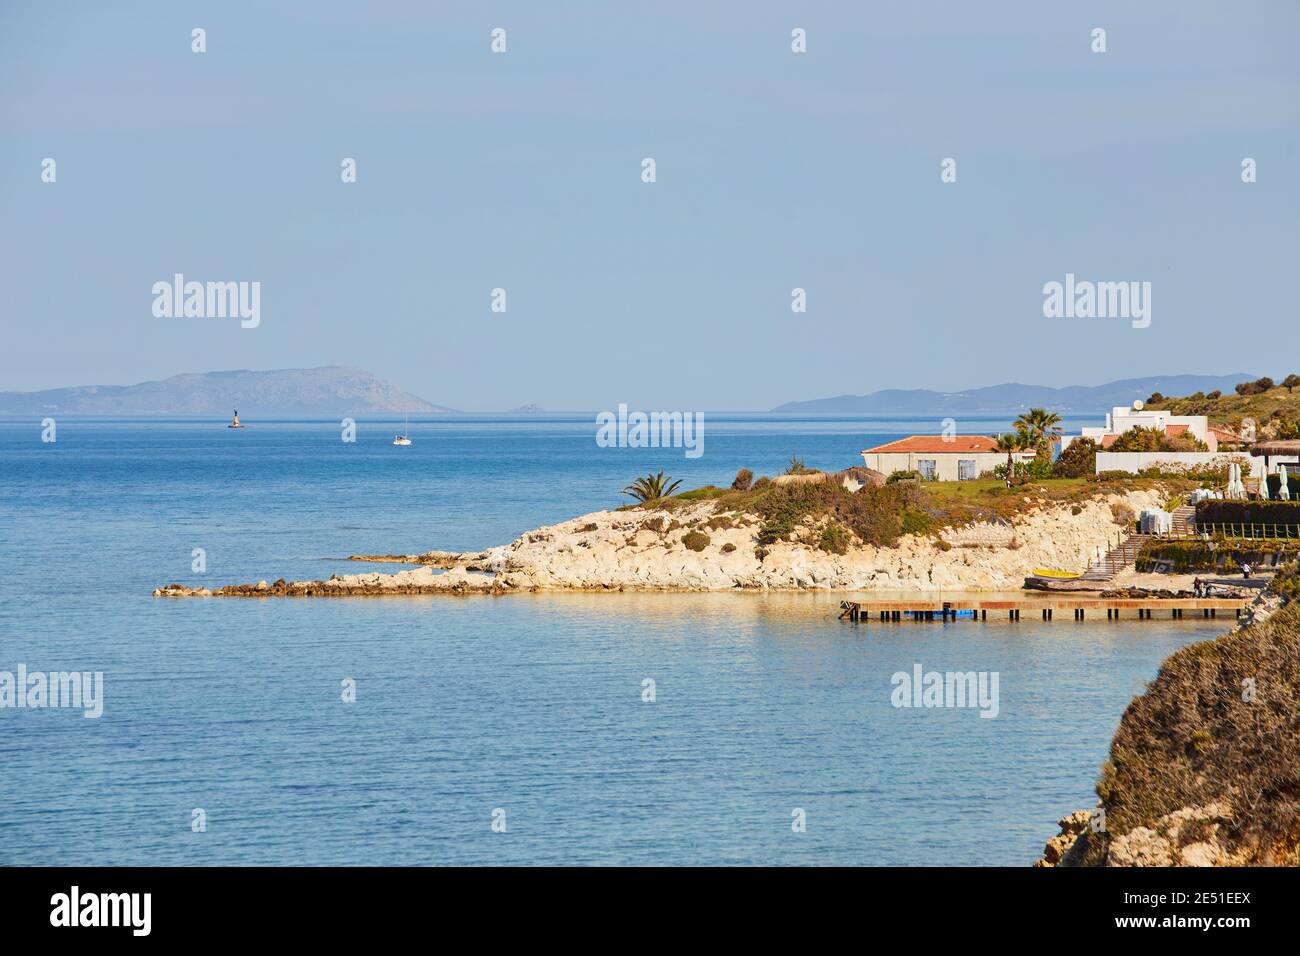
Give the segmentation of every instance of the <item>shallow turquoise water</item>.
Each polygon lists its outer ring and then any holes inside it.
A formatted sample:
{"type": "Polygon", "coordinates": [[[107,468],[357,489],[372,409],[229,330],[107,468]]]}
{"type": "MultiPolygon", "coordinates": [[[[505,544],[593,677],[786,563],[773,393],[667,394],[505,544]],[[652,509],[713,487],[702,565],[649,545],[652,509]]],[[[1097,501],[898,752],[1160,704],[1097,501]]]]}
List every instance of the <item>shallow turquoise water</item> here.
{"type": "Polygon", "coordinates": [[[1091,785],[1125,703],[1171,650],[1221,630],[1202,622],[847,625],[835,620],[836,595],[565,595],[317,600],[159,601],[148,592],[166,581],[215,584],[359,569],[336,559],[351,552],[481,547],[506,541],[529,527],[620,503],[617,490],[634,475],[665,467],[691,484],[728,481],[739,465],[776,474],[794,451],[817,467],[843,467],[865,445],[936,423],[754,418],[710,421],[705,457],[692,461],[671,450],[596,449],[590,418],[535,420],[458,419],[411,423],[414,447],[392,448],[393,423],[362,423],[357,445],[340,443],[336,423],[260,423],[233,435],[218,423],[61,421],[56,445],[42,445],[34,422],[0,422],[0,503],[4,532],[0,625],[0,670],[103,670],[104,717],[89,721],[73,710],[0,710],[0,863],[97,864],[787,863],[1027,865],[1063,813],[1092,804],[1091,785]],[[894,709],[890,676],[919,662],[927,669],[999,672],[1000,715],[990,721],[970,709],[894,709]],[[207,550],[207,574],[190,571],[194,547],[207,550]],[[357,680],[357,703],[341,702],[340,681],[357,680]],[[191,832],[192,809],[206,810],[207,832],[191,832]],[[806,811],[807,832],[791,832],[793,809],[806,811]],[[490,829],[495,808],[505,810],[506,833],[490,829]],[[644,679],[654,679],[657,700],[642,702],[644,679]]]}

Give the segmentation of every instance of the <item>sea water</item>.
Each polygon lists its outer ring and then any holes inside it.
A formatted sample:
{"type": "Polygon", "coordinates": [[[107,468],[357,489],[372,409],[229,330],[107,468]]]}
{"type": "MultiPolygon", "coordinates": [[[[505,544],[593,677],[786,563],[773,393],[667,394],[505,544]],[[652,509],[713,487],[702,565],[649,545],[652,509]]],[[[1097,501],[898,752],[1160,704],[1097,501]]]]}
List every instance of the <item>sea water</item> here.
{"type": "MultiPolygon", "coordinates": [[[[320,577],[377,567],[341,560],[350,554],[475,549],[505,542],[535,526],[626,503],[619,490],[639,474],[664,469],[684,485],[728,484],[739,466],[776,475],[795,454],[812,467],[836,469],[860,462],[859,450],[904,434],[938,431],[937,421],[708,415],[707,454],[691,461],[678,449],[598,448],[592,416],[524,417],[455,416],[410,422],[412,447],[391,446],[402,421],[359,421],[355,443],[342,442],[339,421],[259,422],[236,432],[215,421],[59,419],[55,443],[42,442],[39,421],[0,421],[0,670],[103,672],[101,717],[70,708],[0,708],[0,864],[902,864],[1029,865],[1063,814],[1095,804],[1092,787],[1123,708],[1173,649],[1222,631],[1222,621],[840,623],[837,594],[586,594],[326,599],[164,600],[149,593],[167,582],[203,585],[320,577]],[[923,670],[998,673],[998,716],[984,720],[977,709],[893,707],[891,675],[923,670]]],[[[995,431],[992,423],[963,423],[963,431],[995,431]]]]}

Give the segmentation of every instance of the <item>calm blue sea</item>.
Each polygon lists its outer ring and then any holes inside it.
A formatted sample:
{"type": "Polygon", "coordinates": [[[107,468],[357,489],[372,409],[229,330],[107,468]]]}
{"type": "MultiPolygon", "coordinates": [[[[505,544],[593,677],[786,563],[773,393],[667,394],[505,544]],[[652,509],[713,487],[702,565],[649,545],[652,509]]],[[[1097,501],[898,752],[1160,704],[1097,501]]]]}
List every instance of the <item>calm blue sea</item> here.
{"type": "MultiPolygon", "coordinates": [[[[103,671],[104,716],[93,721],[72,710],[0,710],[0,864],[1030,864],[1064,813],[1093,804],[1092,784],[1125,704],[1171,650],[1219,631],[1195,622],[850,625],[836,621],[837,595],[567,595],[308,600],[157,600],[149,592],[164,583],[215,584],[360,571],[347,553],[479,548],[507,541],[531,527],[623,503],[618,490],[637,475],[662,468],[691,485],[729,482],[738,466],[775,475],[795,453],[817,468],[847,467],[861,448],[901,434],[938,431],[938,421],[740,416],[708,416],[704,457],[688,461],[680,450],[598,449],[592,416],[412,420],[413,447],[390,445],[401,421],[361,421],[355,444],[342,443],[338,422],[252,422],[241,432],[217,422],[59,419],[56,443],[43,443],[37,421],[0,421],[0,669],[103,671]],[[926,669],[999,672],[1000,716],[982,720],[975,711],[894,709],[890,676],[917,663],[926,669]],[[206,574],[190,570],[194,548],[206,551],[206,574]],[[356,680],[357,702],[341,701],[343,679],[356,680]],[[206,811],[206,832],[191,831],[195,808],[206,811]],[[806,832],[791,831],[794,809],[806,812],[806,832]],[[644,679],[655,680],[656,702],[642,702],[644,679]],[[496,809],[504,810],[505,833],[491,829],[496,809]]],[[[962,431],[993,432],[1006,422],[962,422],[962,431]]]]}

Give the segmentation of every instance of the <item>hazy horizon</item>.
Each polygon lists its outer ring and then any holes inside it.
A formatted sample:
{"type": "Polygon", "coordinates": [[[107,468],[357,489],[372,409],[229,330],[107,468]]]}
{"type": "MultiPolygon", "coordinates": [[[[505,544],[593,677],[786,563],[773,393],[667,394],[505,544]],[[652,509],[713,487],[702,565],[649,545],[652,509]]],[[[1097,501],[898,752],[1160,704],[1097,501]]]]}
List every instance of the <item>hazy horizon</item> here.
{"type": "Polygon", "coordinates": [[[1300,190],[1295,178],[1300,82],[1295,46],[1300,7],[1285,3],[1099,3],[1076,9],[1029,3],[876,8],[668,2],[643,11],[580,2],[553,9],[506,1],[486,11],[397,3],[377,8],[328,2],[203,9],[144,2],[125,14],[89,3],[0,7],[0,202],[4,306],[0,390],[158,381],[189,370],[360,366],[431,402],[473,411],[506,408],[767,408],[785,402],[905,387],[957,391],[1004,382],[1097,384],[1152,374],[1220,374],[1212,365],[1261,366],[1257,349],[1225,349],[1222,338],[1280,349],[1297,338],[1286,308],[1300,190]],[[260,322],[155,316],[152,286],[179,273],[196,282],[260,282],[260,322]],[[1150,283],[1150,327],[1121,318],[1044,318],[1044,286],[1072,275],[1083,281],[1150,283]],[[791,312],[792,289],[806,289],[807,313],[791,312]],[[489,310],[494,288],[507,290],[507,312],[489,310]],[[792,29],[806,30],[807,53],[791,52],[792,29]],[[489,49],[495,27],[507,30],[507,52],[489,49]],[[956,159],[957,181],[941,183],[941,162],[956,159]],[[343,159],[357,160],[357,182],[341,181],[343,159]],[[191,52],[194,27],[206,30],[206,53],[191,52]],[[1257,182],[1242,182],[1243,158],[1257,162],[1257,182]],[[641,181],[644,157],[656,160],[656,182],[641,181]],[[57,181],[41,182],[44,159],[57,161],[57,181]],[[1091,50],[1093,29],[1106,29],[1106,52],[1091,50]]]}
{"type": "MultiPolygon", "coordinates": [[[[535,411],[548,414],[589,414],[602,410],[595,406],[563,408],[541,406],[539,402],[521,406],[504,406],[473,409],[464,407],[454,401],[440,401],[414,392],[372,371],[344,365],[334,365],[308,369],[225,369],[202,372],[181,372],[163,379],[126,383],[89,382],[59,387],[53,391],[64,390],[133,387],[160,384],[178,378],[255,374],[294,373],[343,369],[370,376],[414,398],[439,407],[431,412],[418,411],[413,414],[437,417],[448,413],[476,415],[527,414],[535,411]],[[528,405],[539,406],[531,410],[528,405]]],[[[854,396],[836,395],[768,402],[764,407],[745,408],[734,406],[698,409],[719,414],[760,415],[764,414],[839,415],[861,415],[868,417],[910,416],[945,412],[940,407],[926,408],[875,409],[870,411],[785,409],[785,405],[854,396]]],[[[1152,380],[1169,380],[1186,377],[1183,373],[1095,383],[1072,383],[1060,385],[1020,382],[993,383],[955,391],[927,388],[904,390],[951,396],[984,390],[1012,388],[1069,390],[1074,389],[1098,389],[1130,381],[1156,384],[1152,380]]],[[[1256,378],[1256,374],[1242,372],[1216,376],[1226,381],[1215,385],[1221,388],[1256,378]]],[[[142,416],[205,417],[205,413],[193,413],[177,410],[139,412],[142,416]]],[[[1068,418],[1096,417],[1104,413],[1105,402],[1099,402],[1096,411],[1064,410],[1068,418]]],[[[1012,406],[1001,409],[990,406],[967,410],[975,414],[996,414],[1012,410],[1012,406]]],[[[132,416],[133,411],[94,412],[74,411],[76,415],[132,416]]],[[[17,391],[0,388],[0,396],[41,394],[51,390],[17,391]]],[[[8,411],[0,406],[0,416],[22,415],[26,413],[8,411]]],[[[391,414],[395,412],[374,410],[358,414],[391,414]]]]}

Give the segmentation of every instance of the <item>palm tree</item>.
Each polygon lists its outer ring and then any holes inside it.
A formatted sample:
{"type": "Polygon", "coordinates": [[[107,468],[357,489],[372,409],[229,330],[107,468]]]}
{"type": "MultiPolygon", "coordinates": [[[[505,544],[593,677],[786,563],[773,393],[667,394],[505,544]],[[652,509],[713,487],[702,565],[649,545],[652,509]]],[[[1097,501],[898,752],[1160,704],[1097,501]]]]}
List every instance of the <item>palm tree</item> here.
{"type": "Polygon", "coordinates": [[[654,475],[647,475],[637,479],[630,485],[624,488],[622,493],[633,497],[643,503],[671,495],[681,483],[681,480],[673,480],[662,471],[654,475]]]}
{"type": "Polygon", "coordinates": [[[1031,408],[1028,412],[1019,416],[1013,424],[1018,432],[1022,432],[1029,436],[1030,443],[1037,451],[1040,456],[1045,457],[1050,454],[1050,444],[1062,436],[1061,417],[1042,408],[1031,408]]]}
{"type": "Polygon", "coordinates": [[[996,437],[996,447],[998,451],[1007,452],[1007,480],[1009,488],[1014,476],[1014,464],[1013,453],[1035,446],[1032,436],[1022,428],[1016,432],[1003,434],[996,437]]]}

